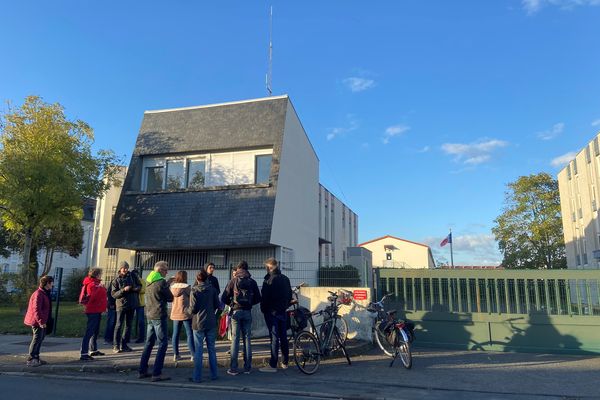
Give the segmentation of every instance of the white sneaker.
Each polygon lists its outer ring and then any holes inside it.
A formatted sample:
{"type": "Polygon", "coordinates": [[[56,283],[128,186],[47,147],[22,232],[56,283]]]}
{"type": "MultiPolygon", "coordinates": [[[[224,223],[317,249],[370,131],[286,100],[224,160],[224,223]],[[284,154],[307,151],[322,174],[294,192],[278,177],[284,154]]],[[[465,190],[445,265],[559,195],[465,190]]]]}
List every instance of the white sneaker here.
{"type": "Polygon", "coordinates": [[[288,369],[288,364],[282,363],[281,364],[280,368],[284,370],[288,369]]]}
{"type": "Polygon", "coordinates": [[[277,372],[277,368],[275,368],[268,366],[263,367],[259,368],[259,371],[262,372],[273,373],[277,372]]]}

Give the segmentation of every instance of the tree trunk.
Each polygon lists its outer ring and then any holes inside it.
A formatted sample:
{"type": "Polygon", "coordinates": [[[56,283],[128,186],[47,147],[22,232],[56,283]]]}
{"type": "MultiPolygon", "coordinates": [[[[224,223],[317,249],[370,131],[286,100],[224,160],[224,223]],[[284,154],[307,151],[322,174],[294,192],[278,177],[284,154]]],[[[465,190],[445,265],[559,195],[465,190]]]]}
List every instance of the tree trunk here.
{"type": "Polygon", "coordinates": [[[30,261],[31,263],[31,254],[33,239],[33,234],[31,229],[27,229],[25,233],[25,240],[23,252],[23,267],[24,271],[27,271],[27,279],[29,284],[35,286],[37,277],[37,273],[32,277],[30,261]]]}
{"type": "Polygon", "coordinates": [[[46,251],[44,265],[43,272],[42,270],[41,276],[46,275],[48,274],[51,269],[53,260],[54,248],[55,247],[50,247],[52,248],[47,248],[46,251]]]}

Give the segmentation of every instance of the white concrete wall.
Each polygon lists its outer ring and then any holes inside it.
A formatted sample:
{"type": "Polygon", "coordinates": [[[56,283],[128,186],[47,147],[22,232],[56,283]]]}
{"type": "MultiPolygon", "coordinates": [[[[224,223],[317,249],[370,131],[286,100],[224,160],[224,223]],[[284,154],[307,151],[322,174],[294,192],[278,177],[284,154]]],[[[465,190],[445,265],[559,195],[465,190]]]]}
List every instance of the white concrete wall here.
{"type": "MultiPolygon", "coordinates": [[[[351,288],[329,287],[302,287],[300,291],[299,301],[301,306],[305,307],[314,312],[323,309],[331,303],[326,299],[329,295],[328,291],[336,292],[341,289],[353,292],[354,289],[367,290],[367,300],[354,300],[351,305],[342,305],[338,313],[347,321],[349,330],[347,338],[372,342],[372,333],[371,331],[374,317],[371,313],[367,312],[366,308],[371,300],[371,292],[369,288],[351,288]]],[[[315,323],[321,323],[323,319],[315,317],[315,323]]]]}
{"type": "Polygon", "coordinates": [[[318,257],[318,214],[319,166],[317,157],[292,105],[288,103],[277,185],[277,190],[271,235],[271,243],[294,250],[294,262],[312,262],[316,264],[318,257]]]}
{"type": "Polygon", "coordinates": [[[320,237],[332,243],[321,245],[321,264],[325,266],[332,266],[346,264],[348,263],[348,257],[345,253],[348,247],[355,247],[357,244],[358,217],[354,212],[324,187],[320,184],[319,223],[319,231],[320,237]]]}

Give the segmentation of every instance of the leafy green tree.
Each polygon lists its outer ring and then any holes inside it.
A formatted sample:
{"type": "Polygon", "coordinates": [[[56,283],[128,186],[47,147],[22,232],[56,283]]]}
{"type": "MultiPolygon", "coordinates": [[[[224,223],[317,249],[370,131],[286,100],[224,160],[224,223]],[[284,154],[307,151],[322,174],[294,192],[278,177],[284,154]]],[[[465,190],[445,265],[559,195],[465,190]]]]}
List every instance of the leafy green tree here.
{"type": "Polygon", "coordinates": [[[18,109],[10,109],[1,117],[0,134],[0,206],[2,223],[8,232],[22,239],[23,266],[29,271],[29,281],[34,283],[38,276],[37,263],[31,264],[32,250],[44,232],[50,229],[55,229],[79,216],[85,199],[100,197],[115,180],[117,160],[111,151],[92,152],[93,130],[88,124],[80,120],[71,121],[66,118],[63,107],[59,103],[52,104],[44,103],[40,97],[31,96],[26,98],[24,104],[18,109]]]}
{"type": "Polygon", "coordinates": [[[495,221],[496,225],[492,230],[499,244],[499,248],[504,257],[502,263],[505,268],[536,269],[551,269],[566,268],[565,248],[560,210],[560,200],[557,181],[547,173],[540,173],[521,177],[507,185],[508,189],[505,194],[505,206],[503,212],[495,221]]]}
{"type": "Polygon", "coordinates": [[[52,266],[53,258],[55,252],[60,252],[68,254],[72,257],[78,257],[81,253],[83,249],[83,228],[81,224],[80,218],[74,218],[70,220],[66,220],[54,228],[46,230],[42,235],[39,241],[39,246],[44,248],[46,251],[43,269],[39,276],[48,274],[52,266]]]}

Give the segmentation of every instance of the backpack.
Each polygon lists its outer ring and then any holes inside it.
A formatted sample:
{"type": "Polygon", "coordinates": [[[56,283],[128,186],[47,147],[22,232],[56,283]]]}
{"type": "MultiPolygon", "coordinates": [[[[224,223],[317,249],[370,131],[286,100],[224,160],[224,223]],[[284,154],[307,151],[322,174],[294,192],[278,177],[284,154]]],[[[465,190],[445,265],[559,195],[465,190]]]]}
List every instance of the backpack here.
{"type": "Polygon", "coordinates": [[[234,281],[233,290],[233,304],[241,308],[251,308],[254,304],[253,302],[254,294],[250,279],[239,279],[239,278],[234,281]]]}
{"type": "Polygon", "coordinates": [[[86,285],[83,285],[78,299],[78,303],[81,305],[87,305],[90,299],[90,297],[86,289],[86,285]]]}

